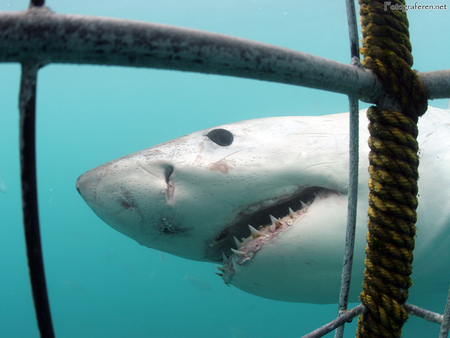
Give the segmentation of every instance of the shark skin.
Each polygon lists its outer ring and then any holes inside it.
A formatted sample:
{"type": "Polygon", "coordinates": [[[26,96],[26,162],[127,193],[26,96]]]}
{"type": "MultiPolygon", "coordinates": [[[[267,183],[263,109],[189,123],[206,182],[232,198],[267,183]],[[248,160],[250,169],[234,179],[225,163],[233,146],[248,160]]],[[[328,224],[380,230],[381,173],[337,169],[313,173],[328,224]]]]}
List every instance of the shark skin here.
{"type": "MultiPolygon", "coordinates": [[[[108,225],[145,246],[192,260],[224,264],[221,275],[225,282],[254,295],[282,301],[310,303],[338,303],[344,248],[347,207],[348,171],[349,115],[345,113],[335,115],[262,118],[234,123],[193,133],[103,164],[81,175],[76,182],[77,189],[90,208],[108,225]]],[[[414,253],[412,297],[416,299],[430,291],[445,294],[450,280],[450,201],[448,191],[450,183],[450,112],[431,107],[419,121],[420,168],[419,199],[416,246],[414,253]]],[[[361,289],[363,274],[367,227],[368,137],[366,113],[364,109],[360,113],[359,180],[357,229],[350,301],[356,301],[361,289]]]]}

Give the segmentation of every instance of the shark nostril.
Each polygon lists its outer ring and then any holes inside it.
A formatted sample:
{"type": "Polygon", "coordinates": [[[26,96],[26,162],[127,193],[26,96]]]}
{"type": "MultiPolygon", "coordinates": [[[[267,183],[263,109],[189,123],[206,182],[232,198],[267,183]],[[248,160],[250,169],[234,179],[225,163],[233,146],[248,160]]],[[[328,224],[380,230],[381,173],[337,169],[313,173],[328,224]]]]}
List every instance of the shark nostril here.
{"type": "Polygon", "coordinates": [[[174,167],[170,165],[168,165],[165,169],[165,179],[167,186],[166,195],[166,199],[169,204],[171,204],[173,201],[175,189],[175,185],[173,181],[171,181],[171,177],[174,171],[174,167]]]}
{"type": "Polygon", "coordinates": [[[174,171],[174,167],[170,165],[168,165],[165,169],[165,180],[167,184],[169,184],[171,175],[172,175],[174,171]]]}

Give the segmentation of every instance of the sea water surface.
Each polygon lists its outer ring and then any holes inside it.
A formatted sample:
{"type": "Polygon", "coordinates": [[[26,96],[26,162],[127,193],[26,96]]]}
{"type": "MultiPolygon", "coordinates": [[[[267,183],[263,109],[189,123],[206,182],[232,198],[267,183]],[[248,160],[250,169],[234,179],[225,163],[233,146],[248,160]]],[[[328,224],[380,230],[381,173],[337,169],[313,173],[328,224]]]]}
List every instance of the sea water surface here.
{"type": "MultiPolygon", "coordinates": [[[[75,189],[75,181],[80,174],[105,162],[191,132],[218,125],[253,118],[288,115],[320,115],[348,111],[346,96],[311,89],[244,79],[172,71],[95,66],[49,65],[39,71],[37,109],[37,139],[39,203],[45,265],[53,322],[57,337],[298,337],[335,318],[337,306],[287,303],[263,299],[226,286],[215,274],[216,266],[186,260],[141,246],[107,226],[85,204],[75,189]]],[[[237,36],[298,50],[346,63],[350,60],[345,1],[261,0],[131,0],[127,1],[109,0],[49,0],[45,2],[54,12],[114,17],[176,25],[237,36]]],[[[0,337],[38,337],[25,254],[20,195],[18,131],[18,92],[20,69],[18,64],[0,64],[0,337]]],[[[417,10],[408,12],[416,70],[427,71],[449,68],[450,39],[448,25],[450,14],[448,10],[417,10]]],[[[437,336],[437,326],[410,319],[412,329],[406,329],[405,337],[437,336]]],[[[0,0],[0,11],[24,10],[29,6],[26,0],[0,0]]],[[[354,336],[356,321],[346,327],[346,337],[354,336]]],[[[424,0],[423,4],[446,4],[445,0],[424,0]]],[[[437,100],[432,105],[445,108],[448,100],[437,100]]],[[[442,310],[445,300],[436,300],[436,310],[442,310]]]]}

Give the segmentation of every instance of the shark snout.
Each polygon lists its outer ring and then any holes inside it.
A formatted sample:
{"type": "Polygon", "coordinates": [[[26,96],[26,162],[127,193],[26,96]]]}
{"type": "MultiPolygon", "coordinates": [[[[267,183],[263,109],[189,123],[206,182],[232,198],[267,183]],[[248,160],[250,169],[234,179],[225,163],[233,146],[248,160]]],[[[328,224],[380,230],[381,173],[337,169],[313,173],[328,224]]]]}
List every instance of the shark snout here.
{"type": "Polygon", "coordinates": [[[161,203],[164,199],[167,204],[173,204],[176,186],[173,178],[175,170],[173,164],[138,160],[131,158],[124,158],[107,163],[86,172],[79,177],[76,182],[76,189],[88,205],[98,214],[114,213],[125,211],[131,212],[133,210],[140,213],[142,208],[148,204],[161,203]]]}
{"type": "Polygon", "coordinates": [[[89,171],[79,176],[76,182],[76,188],[78,192],[86,202],[93,201],[97,200],[96,199],[96,189],[101,178],[97,175],[92,175],[91,171],[89,171]]]}
{"type": "Polygon", "coordinates": [[[82,193],[82,191],[84,184],[83,175],[81,175],[76,181],[76,188],[78,192],[81,196],[82,193]]]}

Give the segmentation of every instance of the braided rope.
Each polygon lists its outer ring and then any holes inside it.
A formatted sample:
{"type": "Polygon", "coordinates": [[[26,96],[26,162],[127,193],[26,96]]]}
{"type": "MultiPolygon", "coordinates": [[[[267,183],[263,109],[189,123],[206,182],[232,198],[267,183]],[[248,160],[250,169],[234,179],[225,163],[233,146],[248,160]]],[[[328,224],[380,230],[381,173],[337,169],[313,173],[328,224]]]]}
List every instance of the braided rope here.
{"type": "Polygon", "coordinates": [[[359,0],[363,40],[363,46],[360,53],[365,57],[363,63],[365,67],[375,72],[383,83],[385,88],[392,91],[392,95],[400,105],[400,110],[416,122],[419,116],[423,115],[427,108],[426,93],[416,73],[411,70],[413,59],[411,52],[411,45],[409,40],[408,21],[405,13],[399,10],[391,10],[389,6],[405,6],[405,1],[391,0],[388,7],[385,1],[359,0]]]}
{"type": "MultiPolygon", "coordinates": [[[[418,160],[417,127],[418,117],[424,113],[427,107],[426,94],[415,72],[411,70],[412,58],[406,14],[401,11],[385,8],[385,1],[376,1],[360,0],[363,41],[361,52],[364,56],[363,65],[377,74],[390,94],[388,100],[377,104],[396,103],[402,113],[371,106],[368,111],[370,137],[369,170],[370,175],[369,188],[368,229],[363,290],[360,297],[368,312],[359,317],[357,337],[400,337],[403,325],[409,315],[402,305],[408,299],[408,289],[412,284],[411,279],[414,243],[417,201],[418,160]]],[[[392,0],[392,5],[404,5],[404,2],[392,0]]]]}
{"type": "Polygon", "coordinates": [[[417,201],[418,158],[417,153],[418,147],[416,139],[417,135],[417,124],[401,113],[389,111],[380,111],[372,106],[368,111],[370,133],[369,146],[371,150],[369,156],[370,166],[368,222],[369,231],[367,235],[366,266],[362,292],[360,297],[363,304],[367,307],[368,311],[360,317],[357,331],[358,337],[400,337],[402,327],[408,316],[407,312],[401,305],[408,299],[408,288],[412,285],[410,277],[412,269],[417,201]]]}

